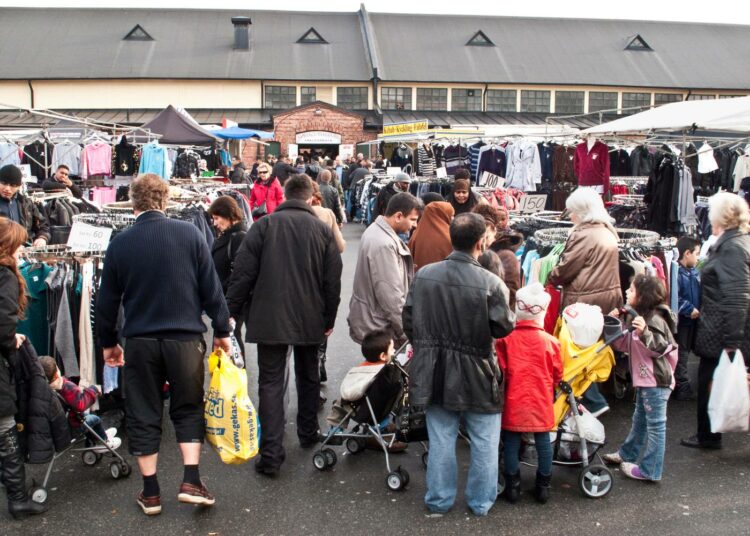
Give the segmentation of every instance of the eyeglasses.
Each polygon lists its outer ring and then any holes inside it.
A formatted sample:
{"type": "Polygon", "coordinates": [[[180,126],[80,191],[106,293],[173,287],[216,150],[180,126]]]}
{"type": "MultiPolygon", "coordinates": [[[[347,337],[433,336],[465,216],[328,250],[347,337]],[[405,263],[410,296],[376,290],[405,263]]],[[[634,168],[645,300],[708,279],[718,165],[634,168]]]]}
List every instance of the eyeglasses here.
{"type": "Polygon", "coordinates": [[[517,299],[516,303],[519,310],[525,311],[533,315],[536,315],[542,312],[545,308],[539,305],[533,305],[529,306],[522,301],[517,299]]]}
{"type": "Polygon", "coordinates": [[[267,170],[258,170],[258,174],[261,175],[265,175],[269,173],[269,171],[267,170]]]}

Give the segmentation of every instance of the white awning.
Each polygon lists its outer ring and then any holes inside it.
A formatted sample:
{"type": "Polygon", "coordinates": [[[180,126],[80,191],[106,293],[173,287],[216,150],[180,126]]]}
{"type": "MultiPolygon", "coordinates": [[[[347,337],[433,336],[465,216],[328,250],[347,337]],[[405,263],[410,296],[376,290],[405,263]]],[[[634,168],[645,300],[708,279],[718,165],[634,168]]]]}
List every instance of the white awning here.
{"type": "Polygon", "coordinates": [[[627,134],[644,133],[654,131],[676,131],[694,128],[703,130],[742,133],[750,133],[750,97],[689,101],[671,103],[639,113],[586,129],[581,134],[627,134]]]}

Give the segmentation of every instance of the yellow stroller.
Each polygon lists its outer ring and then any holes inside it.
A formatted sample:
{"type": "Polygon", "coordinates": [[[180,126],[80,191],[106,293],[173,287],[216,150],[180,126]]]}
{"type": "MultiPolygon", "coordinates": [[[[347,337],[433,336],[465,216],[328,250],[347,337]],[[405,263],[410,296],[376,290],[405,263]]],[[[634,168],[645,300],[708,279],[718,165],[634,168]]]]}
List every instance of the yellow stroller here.
{"type": "MultiPolygon", "coordinates": [[[[558,336],[561,346],[561,355],[563,363],[563,379],[559,384],[555,394],[554,411],[557,430],[551,433],[553,445],[553,465],[581,467],[578,479],[579,488],[584,495],[591,498],[602,498],[611,491],[613,484],[613,475],[600,458],[597,464],[591,463],[605,442],[604,426],[589,413],[580,411],[577,399],[595,382],[603,382],[607,380],[615,362],[613,352],[608,345],[612,340],[603,341],[586,348],[581,348],[574,343],[565,322],[561,320],[558,336]]],[[[531,453],[527,452],[524,458],[536,458],[531,453]]]]}

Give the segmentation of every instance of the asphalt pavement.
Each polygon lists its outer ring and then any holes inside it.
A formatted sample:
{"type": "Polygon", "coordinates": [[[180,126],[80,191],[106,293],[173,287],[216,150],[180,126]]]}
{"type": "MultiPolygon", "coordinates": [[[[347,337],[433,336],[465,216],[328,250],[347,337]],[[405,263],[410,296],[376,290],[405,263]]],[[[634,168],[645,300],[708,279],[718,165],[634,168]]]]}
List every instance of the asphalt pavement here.
{"type": "MultiPolygon", "coordinates": [[[[159,472],[163,510],[161,516],[145,517],[134,500],[142,484],[136,469],[128,479],[112,480],[105,462],[93,467],[84,467],[78,455],[65,455],[56,465],[49,486],[49,511],[44,515],[15,522],[6,513],[0,514],[0,534],[9,535],[203,535],[242,535],[477,534],[682,535],[750,535],[750,434],[725,435],[724,450],[703,452],[679,446],[679,439],[695,432],[695,402],[671,402],[668,411],[667,447],[663,480],[655,484],[629,480],[616,470],[613,490],[605,499],[586,499],[579,490],[577,468],[554,467],[551,502],[541,507],[527,492],[516,506],[500,500],[486,518],[477,518],[467,511],[462,494],[469,458],[469,447],[459,440],[459,494],[453,510],[444,516],[431,516],[423,506],[425,487],[421,445],[412,443],[406,453],[393,456],[393,462],[410,472],[410,483],[406,491],[392,492],[385,487],[386,472],[383,454],[371,450],[353,457],[342,447],[335,447],[339,461],[331,471],[319,472],[312,465],[313,450],[302,450],[297,443],[295,427],[296,397],[292,380],[285,443],[288,457],[277,479],[256,475],[252,461],[242,465],[223,465],[210,446],[204,445],[201,472],[207,486],[215,495],[218,503],[210,509],[180,504],[176,499],[182,475],[181,459],[166,412],[159,472]]],[[[319,418],[325,428],[325,415],[347,370],[361,359],[356,345],[349,339],[346,320],[361,226],[349,223],[343,232],[347,242],[338,322],[329,344],[328,363],[329,382],[322,388],[330,400],[319,418]]],[[[631,397],[612,403],[612,410],[601,418],[609,436],[605,452],[615,449],[628,433],[633,405],[631,397]]],[[[257,366],[254,347],[249,346],[248,372],[251,397],[257,403],[257,366]]],[[[522,468],[524,490],[533,487],[534,468],[522,468]]],[[[29,474],[41,481],[46,467],[31,466],[29,474]]],[[[127,453],[127,438],[121,451],[127,453]]]]}

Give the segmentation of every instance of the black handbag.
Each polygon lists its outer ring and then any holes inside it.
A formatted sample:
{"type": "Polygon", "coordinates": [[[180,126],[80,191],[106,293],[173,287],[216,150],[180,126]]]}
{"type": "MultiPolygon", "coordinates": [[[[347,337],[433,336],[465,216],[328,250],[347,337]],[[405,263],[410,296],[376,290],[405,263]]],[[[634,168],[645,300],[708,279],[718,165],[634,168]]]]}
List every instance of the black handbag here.
{"type": "Polygon", "coordinates": [[[253,209],[251,213],[253,218],[257,220],[258,219],[268,214],[266,201],[265,201],[253,209]]]}

